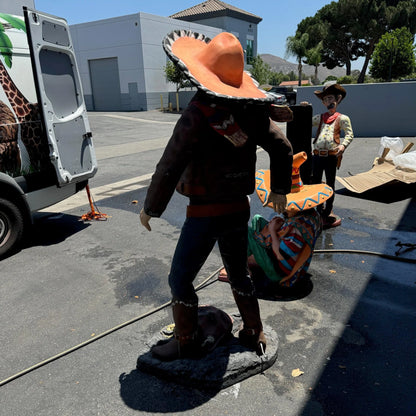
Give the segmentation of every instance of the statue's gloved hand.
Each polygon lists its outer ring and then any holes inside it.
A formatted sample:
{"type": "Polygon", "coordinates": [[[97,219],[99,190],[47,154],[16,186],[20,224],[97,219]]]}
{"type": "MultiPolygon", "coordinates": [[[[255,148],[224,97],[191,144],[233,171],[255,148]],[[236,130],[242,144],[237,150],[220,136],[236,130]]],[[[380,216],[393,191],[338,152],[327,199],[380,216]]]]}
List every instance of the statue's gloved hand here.
{"type": "Polygon", "coordinates": [[[263,206],[267,206],[270,202],[275,212],[282,213],[286,210],[287,200],[286,195],[277,194],[272,192],[270,192],[263,206]]]}
{"type": "Polygon", "coordinates": [[[151,216],[150,216],[144,212],[143,208],[140,212],[140,220],[142,225],[149,231],[151,231],[151,228],[149,222],[151,218],[151,216]]]}

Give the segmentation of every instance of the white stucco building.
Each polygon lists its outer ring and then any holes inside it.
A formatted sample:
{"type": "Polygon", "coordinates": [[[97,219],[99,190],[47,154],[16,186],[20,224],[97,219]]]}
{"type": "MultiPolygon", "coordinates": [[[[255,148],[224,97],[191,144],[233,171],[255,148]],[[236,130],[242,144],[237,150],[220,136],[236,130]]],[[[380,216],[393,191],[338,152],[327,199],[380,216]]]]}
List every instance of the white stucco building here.
{"type": "Polygon", "coordinates": [[[206,26],[148,14],[140,13],[81,24],[74,25],[70,27],[82,80],[87,109],[98,111],[136,111],[160,108],[161,104],[161,94],[166,104],[169,90],[175,87],[166,82],[164,70],[168,59],[162,47],[162,39],[166,34],[175,29],[185,29],[201,32],[210,37],[217,35],[222,30],[206,26]]]}
{"type": "MultiPolygon", "coordinates": [[[[160,108],[162,99],[167,106],[169,92],[174,91],[176,87],[166,81],[164,70],[168,59],[162,48],[162,39],[171,31],[177,29],[190,30],[201,33],[211,38],[223,31],[231,32],[239,39],[245,52],[246,65],[257,53],[257,26],[262,18],[219,0],[208,0],[168,17],[158,16],[140,12],[133,14],[79,24],[71,25],[70,29],[77,61],[80,71],[87,110],[104,111],[139,111],[160,108]]],[[[21,14],[22,6],[26,5],[30,8],[37,8],[34,0],[0,0],[0,4],[10,13],[21,14]]],[[[47,14],[49,10],[41,10],[47,14]]]]}
{"type": "Polygon", "coordinates": [[[229,31],[238,37],[246,53],[246,61],[255,56],[257,52],[257,24],[262,19],[218,0],[209,0],[201,4],[173,15],[177,18],[158,16],[140,12],[134,14],[80,24],[70,26],[78,64],[81,74],[85,98],[88,110],[103,111],[139,111],[160,108],[162,95],[163,102],[167,104],[169,91],[173,91],[176,87],[166,81],[164,70],[168,58],[162,48],[162,40],[166,34],[175,29],[184,29],[202,33],[211,38],[223,31],[229,31]]]}

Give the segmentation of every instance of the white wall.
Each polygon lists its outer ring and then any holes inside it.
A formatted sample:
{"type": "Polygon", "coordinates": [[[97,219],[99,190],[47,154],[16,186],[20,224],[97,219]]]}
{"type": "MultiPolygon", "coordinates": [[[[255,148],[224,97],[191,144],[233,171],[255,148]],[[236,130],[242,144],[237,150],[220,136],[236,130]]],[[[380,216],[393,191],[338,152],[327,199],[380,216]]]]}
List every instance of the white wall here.
{"type": "Polygon", "coordinates": [[[29,8],[35,8],[34,4],[34,0],[0,0],[0,12],[3,13],[19,15],[23,15],[23,11],[22,10],[23,6],[27,6],[29,8]]]}
{"type": "Polygon", "coordinates": [[[254,41],[254,48],[253,52],[255,57],[257,55],[258,45],[258,35],[257,37],[258,25],[255,23],[253,23],[239,19],[227,16],[221,16],[223,17],[218,17],[207,19],[197,21],[198,23],[206,25],[211,25],[217,27],[221,27],[225,31],[230,32],[237,36],[241,43],[244,50],[246,49],[247,40],[248,36],[252,36],[254,41]]]}
{"type": "Polygon", "coordinates": [[[203,33],[211,38],[222,31],[220,29],[144,13],[138,13],[130,15],[75,25],[71,25],[70,29],[79,66],[87,105],[91,102],[91,87],[88,60],[117,57],[118,61],[123,111],[136,110],[146,110],[160,107],[160,94],[165,94],[166,101],[168,92],[175,89],[174,85],[166,82],[164,70],[168,59],[162,47],[162,39],[171,31],[177,29],[185,29],[203,33]],[[137,92],[132,90],[137,83],[137,92]]]}
{"type": "Polygon", "coordinates": [[[71,25],[70,28],[82,81],[85,95],[89,95],[92,93],[90,79],[88,60],[104,58],[109,58],[118,57],[122,93],[128,91],[127,84],[128,80],[143,81],[138,79],[139,75],[139,69],[142,65],[139,45],[141,41],[140,29],[138,15],[134,14],[120,17],[91,22],[83,24],[71,25]]]}
{"type": "MultiPolygon", "coordinates": [[[[143,13],[139,13],[141,25],[144,71],[146,75],[146,90],[149,92],[157,92],[161,91],[161,74],[163,81],[165,80],[164,70],[163,69],[166,65],[168,59],[162,47],[162,41],[165,36],[173,30],[190,30],[201,33],[211,38],[222,31],[216,28],[205,26],[199,24],[182,21],[143,13]]],[[[169,85],[165,82],[162,91],[169,91],[169,85]]]]}
{"type": "MultiPolygon", "coordinates": [[[[416,82],[397,82],[395,83],[357,84],[343,85],[347,92],[346,98],[340,104],[339,111],[347,115],[351,118],[354,135],[358,137],[376,137],[381,136],[400,137],[416,137],[416,82]]],[[[297,103],[307,101],[312,104],[314,114],[324,112],[325,109],[321,102],[314,94],[314,90],[322,90],[322,85],[313,87],[297,87],[297,103]]]]}

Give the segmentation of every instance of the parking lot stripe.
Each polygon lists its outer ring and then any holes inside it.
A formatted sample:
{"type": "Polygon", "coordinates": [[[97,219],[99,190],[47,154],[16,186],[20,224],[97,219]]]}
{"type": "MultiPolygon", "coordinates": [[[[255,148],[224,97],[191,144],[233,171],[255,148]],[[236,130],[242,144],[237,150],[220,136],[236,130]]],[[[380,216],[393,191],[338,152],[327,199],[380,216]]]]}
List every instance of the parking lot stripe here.
{"type": "MultiPolygon", "coordinates": [[[[128,192],[134,191],[146,187],[153,173],[137,177],[93,188],[91,186],[90,191],[95,202],[122,194],[128,192]]],[[[40,212],[60,212],[69,210],[89,204],[86,192],[81,191],[71,197],[59,203],[41,210],[40,212]]]]}

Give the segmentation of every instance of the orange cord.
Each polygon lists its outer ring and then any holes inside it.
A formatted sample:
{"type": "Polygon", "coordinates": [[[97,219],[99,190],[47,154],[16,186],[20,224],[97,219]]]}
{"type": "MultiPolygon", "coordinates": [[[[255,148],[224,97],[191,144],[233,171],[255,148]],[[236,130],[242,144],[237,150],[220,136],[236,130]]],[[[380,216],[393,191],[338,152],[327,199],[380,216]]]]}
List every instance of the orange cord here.
{"type": "Polygon", "coordinates": [[[87,183],[86,188],[87,194],[91,210],[90,212],[81,216],[81,220],[105,220],[110,217],[107,214],[101,213],[97,208],[97,212],[94,207],[94,206],[90,192],[89,186],[87,183]]]}

